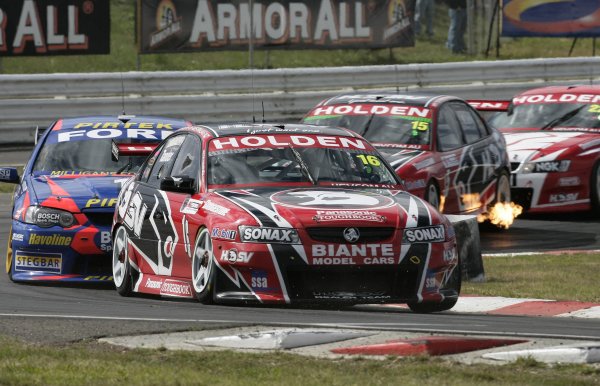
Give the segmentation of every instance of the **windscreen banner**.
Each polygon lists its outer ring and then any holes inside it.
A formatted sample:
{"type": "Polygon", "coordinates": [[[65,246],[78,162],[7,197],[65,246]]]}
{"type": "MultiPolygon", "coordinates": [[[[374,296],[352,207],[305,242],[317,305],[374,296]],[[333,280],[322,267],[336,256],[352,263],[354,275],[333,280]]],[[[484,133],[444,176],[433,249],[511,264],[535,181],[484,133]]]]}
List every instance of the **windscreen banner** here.
{"type": "Polygon", "coordinates": [[[110,9],[108,0],[0,0],[0,56],[28,56],[61,55],[106,54],[110,53],[110,9]]]}
{"type": "Polygon", "coordinates": [[[552,0],[503,0],[502,35],[516,37],[532,36],[543,37],[593,37],[600,36],[600,0],[566,0],[562,1],[552,0]]]}
{"type": "Polygon", "coordinates": [[[360,1],[322,0],[283,0],[277,1],[243,0],[138,0],[138,32],[139,52],[145,53],[186,52],[224,50],[248,50],[251,45],[256,49],[330,49],[353,48],[380,48],[414,46],[413,20],[415,0],[364,0],[360,1]]]}

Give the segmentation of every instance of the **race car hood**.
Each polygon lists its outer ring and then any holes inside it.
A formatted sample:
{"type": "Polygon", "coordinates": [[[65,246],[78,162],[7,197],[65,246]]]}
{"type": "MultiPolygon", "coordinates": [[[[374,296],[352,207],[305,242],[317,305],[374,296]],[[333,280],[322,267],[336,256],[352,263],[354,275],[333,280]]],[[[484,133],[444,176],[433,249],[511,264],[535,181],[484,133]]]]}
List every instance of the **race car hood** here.
{"type": "Polygon", "coordinates": [[[285,190],[257,189],[242,191],[220,191],[219,194],[243,208],[258,220],[259,225],[273,227],[309,228],[314,227],[385,227],[396,228],[417,227],[443,223],[447,221],[430,206],[422,200],[404,191],[377,189],[333,189],[325,187],[316,187],[285,190]]]}
{"type": "Polygon", "coordinates": [[[574,132],[540,131],[533,131],[522,133],[504,133],[507,145],[510,162],[543,161],[549,161],[557,159],[568,151],[579,146],[582,149],[590,146],[591,142],[599,139],[598,135],[593,135],[588,133],[574,132]]]}
{"type": "Polygon", "coordinates": [[[33,176],[28,184],[28,188],[33,199],[32,204],[37,204],[45,206],[63,209],[76,213],[88,209],[96,209],[109,211],[113,211],[122,184],[130,178],[130,176],[122,175],[73,175],[55,176],[42,175],[38,176],[33,176]]]}
{"type": "Polygon", "coordinates": [[[384,147],[376,146],[377,150],[381,153],[392,167],[397,170],[407,164],[412,160],[422,154],[427,152],[425,150],[415,149],[408,149],[384,147]]]}

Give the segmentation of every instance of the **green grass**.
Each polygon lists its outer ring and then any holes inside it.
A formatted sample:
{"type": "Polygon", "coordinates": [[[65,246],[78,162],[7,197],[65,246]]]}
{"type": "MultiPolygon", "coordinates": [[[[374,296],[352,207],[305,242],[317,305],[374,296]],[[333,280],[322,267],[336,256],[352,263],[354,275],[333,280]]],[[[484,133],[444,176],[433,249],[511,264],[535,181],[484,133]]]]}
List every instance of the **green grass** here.
{"type": "MultiPolygon", "coordinates": [[[[159,54],[137,55],[134,32],[134,2],[130,0],[111,0],[111,55],[103,55],[1,58],[0,63],[0,72],[5,73],[97,72],[132,71],[235,69],[247,68],[249,61],[247,52],[232,51],[176,54],[159,54]]],[[[415,47],[373,50],[365,49],[341,50],[288,50],[256,51],[254,61],[257,68],[317,67],[330,66],[423,63],[432,63],[477,60],[495,60],[495,49],[490,51],[490,57],[486,58],[483,54],[473,55],[454,55],[445,48],[448,22],[447,8],[439,1],[436,11],[434,35],[432,39],[418,38],[415,47]]],[[[500,59],[510,59],[548,57],[567,57],[573,40],[565,38],[501,38],[500,59]]],[[[592,56],[592,39],[579,39],[572,56],[592,56]]]]}
{"type": "Polygon", "coordinates": [[[600,381],[600,369],[581,365],[549,367],[530,360],[525,360],[504,366],[478,365],[468,365],[450,362],[437,358],[416,357],[410,358],[388,358],[384,360],[357,359],[344,359],[328,360],[300,356],[284,353],[246,354],[229,351],[216,351],[194,352],[138,349],[129,350],[91,342],[84,342],[68,346],[23,344],[7,338],[0,337],[0,384],[21,385],[82,385],[86,384],[119,385],[390,385],[421,385],[425,384],[458,385],[597,385],[600,381]]]}
{"type": "Polygon", "coordinates": [[[466,294],[489,296],[499,296],[523,298],[535,298],[561,300],[570,300],[600,303],[600,292],[598,288],[598,272],[600,272],[600,254],[565,254],[561,255],[542,255],[507,257],[484,257],[483,262],[487,281],[483,283],[464,282],[462,292],[466,294]]]}

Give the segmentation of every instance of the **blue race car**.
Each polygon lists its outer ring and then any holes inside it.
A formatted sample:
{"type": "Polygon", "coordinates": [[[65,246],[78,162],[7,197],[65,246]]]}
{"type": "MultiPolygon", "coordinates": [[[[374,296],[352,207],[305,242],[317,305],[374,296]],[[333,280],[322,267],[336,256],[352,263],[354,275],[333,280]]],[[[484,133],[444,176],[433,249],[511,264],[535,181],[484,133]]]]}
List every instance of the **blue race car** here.
{"type": "Polygon", "coordinates": [[[161,140],[180,128],[192,125],[189,121],[156,117],[122,115],[85,117],[57,120],[42,134],[20,178],[16,168],[8,167],[0,168],[0,181],[17,184],[13,197],[12,224],[9,233],[6,263],[6,271],[12,281],[45,281],[100,282],[112,280],[111,257],[112,243],[110,231],[115,205],[122,184],[130,178],[161,140]]]}

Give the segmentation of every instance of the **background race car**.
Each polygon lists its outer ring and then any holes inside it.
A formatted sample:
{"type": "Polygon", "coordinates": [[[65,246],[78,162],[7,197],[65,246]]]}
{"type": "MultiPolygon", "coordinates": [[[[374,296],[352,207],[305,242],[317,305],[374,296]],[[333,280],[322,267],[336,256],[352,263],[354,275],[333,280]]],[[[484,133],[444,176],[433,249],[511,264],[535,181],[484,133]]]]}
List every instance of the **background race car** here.
{"type": "Polygon", "coordinates": [[[491,218],[497,224],[507,227],[518,213],[510,204],[509,167],[504,140],[499,132],[489,127],[474,109],[464,101],[456,97],[425,94],[400,95],[381,93],[346,94],[322,101],[304,117],[303,122],[321,125],[340,126],[359,133],[372,143],[387,159],[404,182],[408,191],[424,199],[444,213],[459,214],[480,214],[480,220],[491,218]],[[493,209],[496,203],[503,203],[493,209]]]}
{"type": "Polygon", "coordinates": [[[370,144],[355,133],[343,129],[304,125],[237,124],[233,125],[184,129],[165,140],[133,179],[126,184],[120,194],[113,229],[113,272],[117,291],[124,296],[135,292],[174,297],[196,297],[204,303],[235,301],[266,303],[327,302],[364,303],[407,302],[414,311],[428,312],[449,309],[456,303],[460,290],[461,278],[454,230],[447,218],[421,199],[404,191],[393,171],[370,144]]]}
{"type": "Polygon", "coordinates": [[[128,180],[158,143],[178,129],[192,124],[186,121],[154,117],[113,116],[99,116],[58,120],[49,127],[41,137],[20,178],[16,168],[0,168],[0,181],[18,184],[13,197],[12,221],[6,259],[6,272],[13,281],[111,281],[110,255],[112,246],[110,230],[115,205],[121,185],[128,180]]]}
{"type": "MultiPolygon", "coordinates": [[[[566,212],[592,209],[600,215],[600,86],[554,86],[529,90],[514,97],[503,113],[493,115],[489,122],[500,129],[506,138],[512,173],[511,182],[513,199],[530,212],[566,212]]],[[[489,104],[484,104],[481,108],[485,109],[489,104]]]]}

